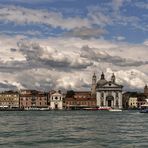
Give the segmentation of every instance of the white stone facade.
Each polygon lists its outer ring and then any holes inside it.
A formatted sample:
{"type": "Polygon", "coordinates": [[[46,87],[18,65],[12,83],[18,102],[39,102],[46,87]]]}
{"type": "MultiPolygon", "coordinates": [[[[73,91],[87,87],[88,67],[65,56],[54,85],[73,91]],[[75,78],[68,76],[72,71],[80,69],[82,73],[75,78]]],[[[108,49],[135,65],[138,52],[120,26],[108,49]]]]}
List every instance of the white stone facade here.
{"type": "Polygon", "coordinates": [[[115,76],[113,75],[111,79],[111,81],[107,81],[106,82],[105,77],[103,73],[101,76],[101,79],[97,82],[96,87],[96,96],[97,106],[102,107],[108,107],[117,108],[121,109],[122,107],[122,87],[124,86],[116,84],[115,81],[115,76]]]}
{"type": "Polygon", "coordinates": [[[63,100],[64,96],[60,93],[58,92],[53,93],[50,97],[50,108],[53,109],[63,109],[63,100]]]}

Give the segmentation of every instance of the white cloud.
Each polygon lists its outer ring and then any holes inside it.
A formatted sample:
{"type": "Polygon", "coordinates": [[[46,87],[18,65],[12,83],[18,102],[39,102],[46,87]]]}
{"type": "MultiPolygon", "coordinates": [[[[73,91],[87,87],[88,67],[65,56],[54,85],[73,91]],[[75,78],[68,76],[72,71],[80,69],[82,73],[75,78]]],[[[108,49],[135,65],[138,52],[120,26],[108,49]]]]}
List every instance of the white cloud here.
{"type": "Polygon", "coordinates": [[[10,6],[4,7],[6,6],[1,6],[0,13],[0,20],[3,21],[8,21],[13,22],[17,24],[22,24],[20,25],[32,23],[33,24],[43,24],[54,27],[55,28],[60,27],[63,29],[67,29],[69,30],[77,27],[81,27],[79,28],[86,26],[86,27],[90,27],[91,24],[89,20],[85,18],[80,18],[79,16],[73,17],[64,18],[64,16],[59,12],[50,12],[46,10],[40,10],[24,8],[22,7],[10,6]]]}
{"type": "Polygon", "coordinates": [[[125,70],[120,70],[116,72],[113,71],[109,68],[107,68],[107,74],[108,74],[112,75],[110,74],[115,73],[117,80],[117,82],[121,84],[126,86],[126,88],[129,87],[131,89],[135,88],[140,89],[144,88],[145,84],[148,83],[147,77],[148,77],[146,74],[140,71],[135,69],[125,70]]]}
{"type": "Polygon", "coordinates": [[[148,9],[148,3],[146,2],[140,1],[136,1],[138,2],[134,3],[136,7],[137,6],[139,8],[144,9],[148,9]]]}
{"type": "Polygon", "coordinates": [[[113,38],[117,40],[119,41],[121,41],[125,40],[125,37],[123,36],[117,36],[113,38]]]}
{"type": "Polygon", "coordinates": [[[114,0],[112,1],[113,3],[113,7],[115,11],[118,11],[123,4],[124,0],[114,0]]]}

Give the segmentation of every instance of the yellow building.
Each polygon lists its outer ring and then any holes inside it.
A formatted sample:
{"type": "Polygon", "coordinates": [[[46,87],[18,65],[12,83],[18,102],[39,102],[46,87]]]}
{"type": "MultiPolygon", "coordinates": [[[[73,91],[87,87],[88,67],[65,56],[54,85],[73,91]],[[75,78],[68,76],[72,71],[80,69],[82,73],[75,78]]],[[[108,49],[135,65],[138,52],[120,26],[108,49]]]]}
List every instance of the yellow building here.
{"type": "Polygon", "coordinates": [[[138,102],[138,98],[136,97],[130,97],[129,100],[129,105],[128,103],[130,109],[131,108],[137,108],[138,106],[137,107],[138,102]]]}
{"type": "Polygon", "coordinates": [[[5,92],[1,92],[0,95],[0,108],[19,108],[19,96],[18,92],[10,91],[3,91],[5,92]]]}

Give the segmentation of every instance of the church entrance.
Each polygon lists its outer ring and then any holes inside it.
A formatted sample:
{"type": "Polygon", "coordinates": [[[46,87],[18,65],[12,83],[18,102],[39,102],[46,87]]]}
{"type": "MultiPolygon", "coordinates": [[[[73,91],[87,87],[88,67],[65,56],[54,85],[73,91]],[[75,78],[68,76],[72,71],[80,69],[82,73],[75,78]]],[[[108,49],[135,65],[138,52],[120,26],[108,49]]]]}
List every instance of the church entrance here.
{"type": "Polygon", "coordinates": [[[58,109],[58,105],[56,103],[55,105],[55,109],[58,109]]]}
{"type": "Polygon", "coordinates": [[[114,97],[110,95],[106,97],[106,99],[108,107],[112,107],[112,102],[114,99],[114,97]]]}
{"type": "Polygon", "coordinates": [[[110,100],[108,100],[108,107],[111,107],[112,101],[110,100]]]}

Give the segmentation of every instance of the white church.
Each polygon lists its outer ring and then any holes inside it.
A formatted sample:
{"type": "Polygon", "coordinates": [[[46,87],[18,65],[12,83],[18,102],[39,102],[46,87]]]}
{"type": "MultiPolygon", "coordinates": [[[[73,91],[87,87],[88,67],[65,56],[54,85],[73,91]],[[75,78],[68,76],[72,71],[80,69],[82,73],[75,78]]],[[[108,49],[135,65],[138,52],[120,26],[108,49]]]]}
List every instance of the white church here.
{"type": "Polygon", "coordinates": [[[109,81],[106,80],[105,77],[104,73],[101,74],[101,78],[97,81],[97,76],[96,78],[95,72],[92,78],[92,86],[91,90],[92,96],[96,96],[96,103],[98,107],[109,107],[121,109],[122,107],[122,90],[123,86],[116,83],[116,79],[114,73],[111,77],[111,80],[109,81]]]}
{"type": "Polygon", "coordinates": [[[58,91],[54,92],[52,95],[51,93],[50,100],[50,109],[63,109],[63,99],[64,97],[62,93],[58,91]]]}

